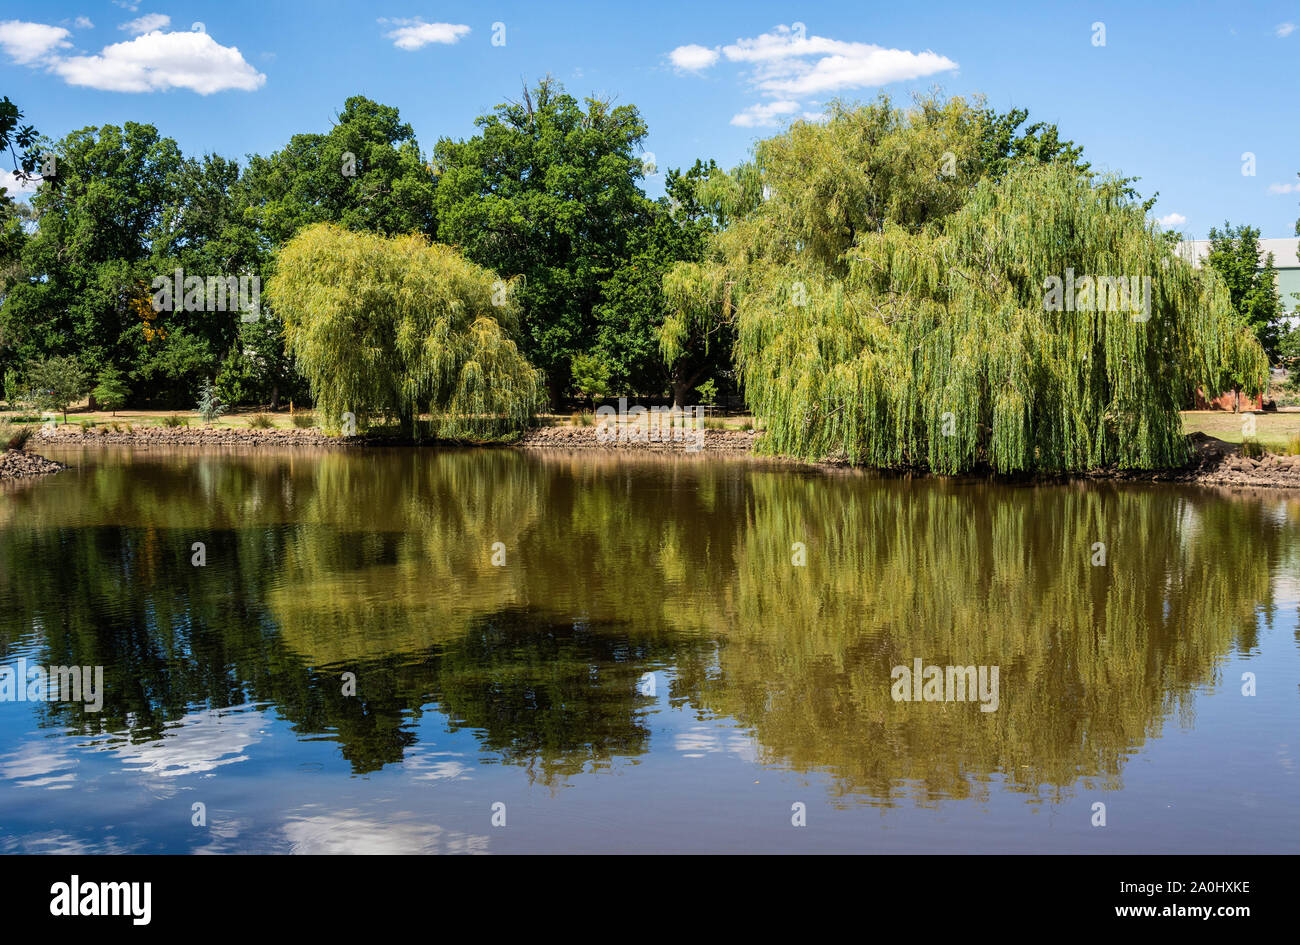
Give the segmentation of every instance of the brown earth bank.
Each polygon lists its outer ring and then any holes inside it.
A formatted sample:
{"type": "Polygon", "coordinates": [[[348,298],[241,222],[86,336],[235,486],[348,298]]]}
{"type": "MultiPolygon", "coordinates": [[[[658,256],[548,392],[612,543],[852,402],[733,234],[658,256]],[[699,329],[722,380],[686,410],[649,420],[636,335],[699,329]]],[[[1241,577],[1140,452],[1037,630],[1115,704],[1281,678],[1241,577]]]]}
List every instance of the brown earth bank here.
{"type": "MultiPolygon", "coordinates": [[[[1241,446],[1197,432],[1190,437],[1194,453],[1191,462],[1182,468],[1149,471],[1106,469],[1071,475],[999,476],[991,473],[962,477],[1034,482],[1097,480],[1128,481],[1156,481],[1259,488],[1300,488],[1300,456],[1266,454],[1257,458],[1242,455],[1241,446]]],[[[138,427],[130,432],[116,432],[69,425],[35,431],[32,440],[58,446],[130,445],[138,447],[209,446],[339,446],[398,445],[404,441],[391,438],[356,437],[344,439],[330,436],[317,429],[195,428],[138,427]]],[[[699,454],[752,455],[758,432],[737,430],[705,430],[702,444],[692,433],[685,440],[662,442],[612,441],[598,437],[596,427],[541,427],[528,431],[510,445],[518,448],[699,454]]],[[[816,465],[831,468],[849,468],[843,461],[829,460],[816,465]]],[[[924,470],[884,473],[888,475],[929,475],[924,470]]],[[[27,468],[27,460],[10,459],[14,469],[27,468]]]]}
{"type": "Polygon", "coordinates": [[[22,450],[8,450],[0,454],[0,480],[21,479],[57,472],[66,468],[63,464],[48,459],[42,456],[22,450]]]}

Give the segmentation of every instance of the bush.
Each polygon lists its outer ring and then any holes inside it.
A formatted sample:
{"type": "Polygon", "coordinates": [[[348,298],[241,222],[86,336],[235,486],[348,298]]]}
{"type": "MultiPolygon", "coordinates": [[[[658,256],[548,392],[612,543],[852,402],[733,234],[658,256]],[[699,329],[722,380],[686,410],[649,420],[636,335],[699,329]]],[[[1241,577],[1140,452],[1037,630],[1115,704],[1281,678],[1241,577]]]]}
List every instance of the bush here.
{"type": "Polygon", "coordinates": [[[295,413],[292,417],[293,425],[298,428],[310,428],[315,427],[317,422],[313,413],[295,413]]]}
{"type": "Polygon", "coordinates": [[[1261,443],[1256,439],[1244,439],[1241,446],[1241,455],[1246,457],[1257,458],[1264,456],[1265,450],[1261,443]]]}
{"type": "Polygon", "coordinates": [[[181,427],[186,427],[189,425],[188,418],[182,417],[178,415],[170,415],[160,419],[160,424],[164,427],[172,428],[181,427]]]}
{"type": "Polygon", "coordinates": [[[255,429],[268,429],[273,427],[274,423],[271,417],[264,413],[258,413],[249,418],[248,427],[255,429]]]}
{"type": "Polygon", "coordinates": [[[587,427],[594,426],[595,422],[595,418],[593,413],[589,411],[584,411],[580,412],[575,412],[570,415],[574,426],[579,427],[587,427]]]}
{"type": "Polygon", "coordinates": [[[1295,434],[1288,439],[1287,452],[1290,455],[1300,455],[1300,434],[1295,434]]]}
{"type": "Polygon", "coordinates": [[[7,420],[0,420],[0,445],[5,449],[20,450],[24,449],[27,443],[35,431],[33,427],[17,425],[7,420]]]}

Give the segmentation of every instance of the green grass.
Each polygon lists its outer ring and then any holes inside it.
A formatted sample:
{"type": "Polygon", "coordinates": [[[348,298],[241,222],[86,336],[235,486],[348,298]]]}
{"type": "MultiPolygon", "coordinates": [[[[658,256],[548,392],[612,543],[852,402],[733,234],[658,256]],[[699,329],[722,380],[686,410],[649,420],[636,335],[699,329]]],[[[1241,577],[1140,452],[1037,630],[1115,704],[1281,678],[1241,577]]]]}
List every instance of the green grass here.
{"type": "Polygon", "coordinates": [[[1256,442],[1267,451],[1279,454],[1293,452],[1292,441],[1300,436],[1300,412],[1263,412],[1254,414],[1254,435],[1246,437],[1247,423],[1246,414],[1236,414],[1226,411],[1184,411],[1183,415],[1184,431],[1189,434],[1200,432],[1229,443],[1240,444],[1248,438],[1256,442]]]}

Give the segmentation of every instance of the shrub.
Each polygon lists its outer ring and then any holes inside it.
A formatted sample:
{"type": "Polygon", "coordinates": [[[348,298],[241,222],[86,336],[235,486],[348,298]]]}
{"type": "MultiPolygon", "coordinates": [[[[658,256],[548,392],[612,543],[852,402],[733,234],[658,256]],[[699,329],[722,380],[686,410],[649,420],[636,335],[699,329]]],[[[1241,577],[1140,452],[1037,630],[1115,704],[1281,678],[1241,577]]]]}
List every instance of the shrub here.
{"type": "Polygon", "coordinates": [[[1241,455],[1252,458],[1258,458],[1264,456],[1265,450],[1261,443],[1256,439],[1244,439],[1241,446],[1241,455]]]}
{"type": "Polygon", "coordinates": [[[24,449],[27,443],[35,431],[33,427],[15,424],[7,420],[0,420],[0,446],[6,449],[19,450],[24,449]]]}
{"type": "Polygon", "coordinates": [[[292,417],[293,425],[298,428],[310,428],[315,427],[317,422],[313,413],[295,413],[292,417]]]}
{"type": "Polygon", "coordinates": [[[258,413],[249,418],[248,427],[255,429],[268,429],[273,427],[274,423],[271,417],[264,413],[258,413]]]}
{"type": "Polygon", "coordinates": [[[1291,455],[1300,455],[1300,434],[1294,434],[1289,438],[1287,446],[1287,453],[1291,455]]]}
{"type": "Polygon", "coordinates": [[[170,415],[160,418],[160,424],[164,427],[172,428],[181,427],[188,427],[188,418],[182,417],[178,415],[170,415]]]}
{"type": "Polygon", "coordinates": [[[580,412],[575,412],[571,414],[571,419],[575,427],[587,427],[594,426],[595,421],[594,414],[589,411],[584,411],[580,412]]]}

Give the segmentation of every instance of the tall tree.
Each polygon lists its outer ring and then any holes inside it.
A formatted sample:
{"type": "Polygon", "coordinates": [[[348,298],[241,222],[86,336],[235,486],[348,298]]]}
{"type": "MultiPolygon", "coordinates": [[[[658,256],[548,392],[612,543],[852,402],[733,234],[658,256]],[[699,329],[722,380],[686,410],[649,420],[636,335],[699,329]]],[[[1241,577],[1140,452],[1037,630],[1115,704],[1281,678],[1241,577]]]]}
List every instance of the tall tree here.
{"type": "Polygon", "coordinates": [[[161,136],[153,126],[128,122],[121,127],[109,125],[72,132],[53,146],[58,168],[57,186],[43,186],[30,198],[38,227],[22,248],[21,275],[7,292],[0,315],[8,357],[22,361],[53,354],[76,353],[93,373],[110,364],[136,364],[143,358],[153,358],[161,366],[153,386],[184,385],[212,355],[203,340],[181,326],[166,325],[148,306],[148,286],[157,273],[153,258],[155,246],[163,236],[168,208],[180,202],[179,191],[184,161],[174,140],[161,136]]]}
{"type": "Polygon", "coordinates": [[[720,319],[734,324],[736,362],[749,404],[765,425],[764,449],[807,459],[833,455],[879,467],[919,465],[950,474],[986,464],[1000,471],[1090,469],[1102,464],[1156,467],[1180,463],[1188,453],[1178,410],[1191,384],[1218,391],[1229,375],[1258,390],[1268,363],[1213,270],[1192,270],[1148,224],[1125,179],[1093,180],[1070,155],[1054,163],[1017,162],[996,180],[984,171],[982,117],[961,99],[899,111],[884,107],[834,108],[823,125],[800,124],[757,147],[762,200],[715,236],[704,265],[680,264],[664,280],[675,314],[664,324],[667,353],[720,319]],[[1048,288],[1075,273],[1087,278],[1061,311],[1054,310],[1048,288]],[[1104,276],[1110,301],[1097,303],[1104,276]],[[1126,277],[1122,293],[1110,280],[1126,277]]]}
{"type": "Polygon", "coordinates": [[[469,259],[509,277],[524,276],[521,295],[524,352],[545,373],[553,401],[559,402],[568,385],[571,359],[588,348],[594,327],[593,309],[601,302],[602,286],[627,258],[631,235],[650,214],[650,206],[637,184],[644,174],[638,151],[648,130],[636,108],[588,97],[582,105],[548,77],[532,89],[525,88],[522,102],[507,102],[475,121],[481,132],[468,140],[441,139],[435,148],[435,162],[441,173],[435,200],[441,241],[459,247],[469,259]]]}
{"type": "Polygon", "coordinates": [[[706,376],[726,375],[730,366],[730,338],[702,338],[703,343],[667,363],[659,354],[659,331],[668,311],[662,279],[675,263],[701,261],[716,220],[701,201],[700,190],[719,169],[711,160],[707,165],[698,160],[684,172],[673,168],[665,174],[665,196],[653,205],[645,224],[634,230],[629,241],[629,258],[601,285],[601,301],[594,312],[597,339],[593,351],[610,366],[611,390],[659,395],[668,388],[679,406],[685,404],[694,385],[706,376]]]}
{"type": "Polygon", "coordinates": [[[517,318],[516,283],[502,283],[495,273],[468,262],[452,248],[428,242],[418,235],[391,238],[351,232],[328,223],[305,228],[283,247],[267,289],[270,300],[284,321],[287,346],[310,383],[315,403],[328,428],[339,429],[349,412],[361,426],[374,417],[395,417],[418,436],[420,414],[430,411],[434,435],[447,437],[496,435],[520,428],[531,419],[540,399],[541,377],[519,353],[510,335],[517,318]]]}
{"type": "Polygon", "coordinates": [[[401,121],[398,108],[383,105],[361,96],[351,96],[329,132],[295,134],[284,148],[266,157],[252,156],[238,188],[239,204],[260,235],[268,252],[288,241],[304,226],[322,222],[334,223],[349,229],[394,235],[417,232],[432,238],[435,234],[434,193],[436,179],[409,124],[401,121]]]}
{"type": "Polygon", "coordinates": [[[1209,234],[1210,247],[1205,260],[1221,277],[1228,290],[1232,305],[1240,317],[1252,328],[1270,360],[1275,360],[1284,327],[1283,318],[1284,308],[1277,286],[1277,273],[1273,253],[1261,254],[1259,244],[1260,231],[1247,225],[1233,226],[1226,222],[1222,231],[1212,227],[1209,234]]]}

